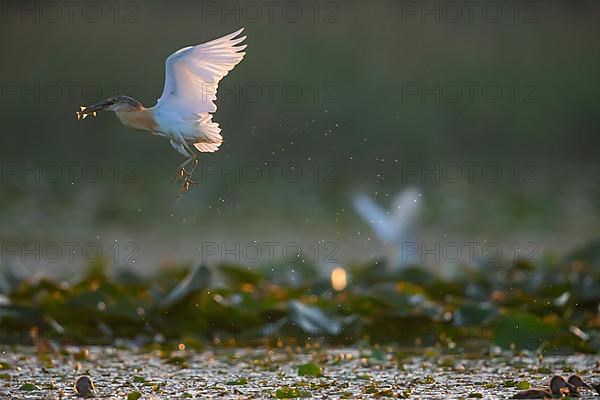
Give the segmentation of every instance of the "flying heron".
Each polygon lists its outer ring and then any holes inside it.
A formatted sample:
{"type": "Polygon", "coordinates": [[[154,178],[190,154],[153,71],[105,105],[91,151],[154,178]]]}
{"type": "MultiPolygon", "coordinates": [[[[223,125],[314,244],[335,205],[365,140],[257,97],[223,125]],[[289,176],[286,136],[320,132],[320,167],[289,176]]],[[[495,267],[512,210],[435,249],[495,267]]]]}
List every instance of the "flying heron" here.
{"type": "Polygon", "coordinates": [[[217,109],[215,104],[217,87],[220,80],[244,58],[246,45],[240,45],[247,36],[238,37],[244,28],[230,34],[203,44],[183,48],[170,55],[166,60],[166,72],[163,92],[154,107],[146,108],[138,100],[122,95],[114,96],[87,107],[82,106],[76,114],[78,119],[84,119],[91,113],[94,117],[98,111],[113,110],[123,125],[139,130],[147,131],[169,139],[173,148],[187,158],[178,168],[174,180],[183,183],[178,196],[188,191],[191,185],[198,185],[191,178],[198,163],[196,150],[200,152],[216,152],[223,141],[218,123],[212,121],[212,115],[217,109]]]}

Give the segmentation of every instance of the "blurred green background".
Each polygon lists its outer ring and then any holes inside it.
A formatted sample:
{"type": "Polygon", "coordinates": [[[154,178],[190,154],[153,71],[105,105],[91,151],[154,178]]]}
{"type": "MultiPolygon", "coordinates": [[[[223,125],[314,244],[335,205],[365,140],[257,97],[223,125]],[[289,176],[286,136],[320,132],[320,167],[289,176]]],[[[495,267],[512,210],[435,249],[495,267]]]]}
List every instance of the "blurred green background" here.
{"type": "MultiPolygon", "coordinates": [[[[600,84],[598,2],[494,2],[501,12],[497,22],[488,1],[477,3],[471,15],[461,2],[321,1],[312,3],[274,2],[273,14],[263,2],[130,2],[100,6],[100,15],[87,2],[77,2],[72,17],[63,4],[59,16],[43,2],[27,2],[35,14],[20,15],[22,3],[3,9],[0,36],[2,59],[0,66],[0,158],[2,162],[0,235],[3,243],[100,242],[108,255],[114,243],[136,243],[136,261],[146,270],[162,264],[200,259],[204,243],[297,242],[307,249],[314,243],[336,243],[339,262],[367,260],[384,255],[384,247],[352,208],[352,196],[363,192],[387,209],[396,193],[412,185],[422,194],[421,236],[426,240],[494,240],[505,243],[534,241],[541,251],[561,252],[598,237],[600,194],[598,182],[599,119],[596,97],[600,84]],[[162,92],[165,58],[175,50],[224,35],[245,26],[248,47],[245,59],[221,83],[215,120],[221,124],[225,141],[219,152],[200,156],[199,187],[177,200],[178,186],[170,181],[181,158],[164,139],[127,130],[109,112],[81,122],[74,117],[78,107],[118,93],[129,94],[151,107],[162,92]],[[462,164],[462,179],[418,174],[462,164]],[[491,181],[481,175],[483,165],[501,170],[501,179],[491,181]],[[302,171],[299,181],[283,176],[283,166],[302,171]],[[467,180],[465,163],[477,163],[475,179],[467,180]],[[256,181],[243,174],[258,166],[263,178],[256,181]],[[268,179],[265,164],[274,165],[274,179],[268,179]],[[51,180],[56,164],[62,176],[51,180]],[[463,8],[457,21],[453,4],[463,8]],[[102,176],[96,180],[93,169],[99,167],[102,176]],[[72,164],[75,178],[66,176],[72,164]],[[435,11],[422,14],[421,6],[435,11]],[[472,99],[466,90],[475,87],[472,99]]],[[[82,263],[49,263],[47,272],[77,272],[82,263]]],[[[20,257],[8,257],[3,263],[21,263],[20,257]]],[[[113,263],[125,263],[121,255],[113,263]]],[[[25,262],[33,270],[37,263],[25,262]]]]}

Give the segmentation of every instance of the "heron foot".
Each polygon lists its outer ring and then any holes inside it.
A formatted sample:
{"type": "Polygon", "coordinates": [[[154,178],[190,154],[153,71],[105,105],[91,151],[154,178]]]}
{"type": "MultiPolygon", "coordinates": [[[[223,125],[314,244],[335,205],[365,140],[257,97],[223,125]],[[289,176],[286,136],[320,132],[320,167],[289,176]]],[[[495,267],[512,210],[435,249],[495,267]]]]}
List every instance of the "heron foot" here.
{"type": "Polygon", "coordinates": [[[192,175],[193,172],[192,171],[188,171],[184,168],[180,168],[175,175],[172,180],[172,182],[180,182],[185,179],[189,179],[192,175]]]}
{"type": "Polygon", "coordinates": [[[172,180],[172,182],[177,182],[181,181],[184,177],[188,176],[188,175],[187,171],[183,168],[180,168],[175,175],[172,180]]]}
{"type": "Polygon", "coordinates": [[[189,176],[186,176],[183,183],[181,188],[178,194],[178,197],[180,197],[184,194],[188,192],[190,188],[190,186],[198,186],[198,183],[190,179],[189,176]]]}
{"type": "Polygon", "coordinates": [[[197,159],[193,158],[180,165],[175,175],[172,180],[172,182],[176,182],[174,181],[180,182],[184,179],[189,179],[193,174],[195,170],[198,163],[197,159]],[[185,169],[185,166],[190,163],[191,162],[194,164],[190,167],[189,171],[185,169]]]}

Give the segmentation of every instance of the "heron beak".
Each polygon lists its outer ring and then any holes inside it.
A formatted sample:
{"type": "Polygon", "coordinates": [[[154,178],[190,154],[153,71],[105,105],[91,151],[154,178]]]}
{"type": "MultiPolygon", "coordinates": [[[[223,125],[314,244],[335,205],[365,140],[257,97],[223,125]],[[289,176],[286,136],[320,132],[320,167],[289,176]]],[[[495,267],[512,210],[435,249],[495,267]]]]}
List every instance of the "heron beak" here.
{"type": "Polygon", "coordinates": [[[97,112],[104,110],[109,107],[112,103],[107,100],[104,100],[88,107],[84,106],[80,106],[80,111],[76,112],[77,118],[79,120],[84,119],[90,114],[95,117],[97,112]]]}

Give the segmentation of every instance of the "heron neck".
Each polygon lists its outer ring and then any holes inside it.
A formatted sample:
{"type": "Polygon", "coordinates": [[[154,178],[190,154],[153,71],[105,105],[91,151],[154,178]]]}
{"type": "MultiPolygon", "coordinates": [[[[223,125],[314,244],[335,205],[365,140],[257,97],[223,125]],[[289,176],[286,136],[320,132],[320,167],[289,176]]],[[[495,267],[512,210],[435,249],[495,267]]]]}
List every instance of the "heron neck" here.
{"type": "Polygon", "coordinates": [[[120,121],[126,126],[134,129],[146,131],[155,131],[158,125],[155,120],[153,111],[152,109],[142,108],[142,109],[130,111],[119,111],[115,112],[120,121]]]}

